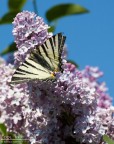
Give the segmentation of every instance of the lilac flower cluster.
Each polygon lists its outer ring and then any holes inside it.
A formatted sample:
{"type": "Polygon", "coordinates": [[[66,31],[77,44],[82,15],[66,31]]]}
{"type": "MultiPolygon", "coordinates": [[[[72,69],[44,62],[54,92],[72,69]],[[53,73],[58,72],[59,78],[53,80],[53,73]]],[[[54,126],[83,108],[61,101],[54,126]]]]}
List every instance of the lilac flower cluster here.
{"type": "MultiPolygon", "coordinates": [[[[112,105],[112,100],[108,93],[107,92],[108,88],[106,86],[105,82],[100,82],[99,79],[102,75],[103,77],[103,72],[100,71],[98,67],[94,67],[86,66],[84,70],[80,71],[82,75],[82,82],[87,84],[90,88],[94,88],[96,92],[97,96],[96,98],[97,100],[97,104],[95,117],[97,121],[95,122],[99,121],[101,122],[101,126],[99,130],[99,133],[101,133],[101,135],[107,134],[108,135],[114,140],[114,114],[113,116],[114,112],[114,107],[112,105]]],[[[75,71],[76,68],[75,65],[68,63],[66,65],[67,69],[69,69],[71,71],[75,71]]]]}
{"type": "Polygon", "coordinates": [[[97,93],[99,94],[99,98],[97,103],[99,107],[103,108],[107,108],[106,109],[110,107],[112,104],[112,100],[108,93],[107,92],[108,88],[106,86],[105,82],[100,82],[99,79],[102,75],[103,77],[103,72],[100,71],[98,67],[94,67],[86,66],[84,70],[82,71],[83,77],[83,81],[89,85],[90,87],[94,87],[95,88],[97,93]]]}
{"type": "Polygon", "coordinates": [[[114,141],[114,114],[113,116],[114,112],[114,107],[112,105],[112,100],[108,93],[108,88],[106,86],[105,82],[100,82],[99,79],[102,75],[103,77],[103,72],[100,71],[98,67],[94,67],[86,66],[86,67],[82,72],[83,78],[83,82],[87,83],[92,89],[94,87],[96,91],[98,94],[97,102],[96,119],[97,119],[102,122],[102,128],[100,130],[102,134],[106,134],[109,135],[114,141]]]}
{"type": "Polygon", "coordinates": [[[6,62],[0,59],[0,112],[1,114],[0,119],[0,123],[4,123],[3,122],[7,125],[8,131],[18,131],[19,128],[20,129],[20,125],[22,121],[22,106],[26,104],[26,102],[29,97],[25,91],[25,90],[27,86],[26,84],[22,84],[20,87],[20,85],[12,87],[9,84],[9,83],[11,80],[12,75],[14,72],[14,66],[10,64],[8,65],[6,65],[6,62]]]}
{"type": "MultiPolygon", "coordinates": [[[[73,73],[69,72],[71,71],[64,71],[64,73],[62,74],[58,74],[57,77],[57,82],[53,83],[49,82],[40,83],[37,82],[33,84],[34,83],[29,83],[29,87],[32,104],[31,102],[33,109],[38,109],[40,108],[44,116],[41,115],[37,120],[39,127],[35,126],[33,131],[39,131],[37,134],[37,141],[41,141],[41,143],[52,144],[58,144],[67,143],[67,141],[76,141],[84,143],[85,142],[89,143],[97,141],[99,141],[100,137],[98,139],[97,135],[92,137],[92,133],[97,133],[97,128],[96,130],[92,129],[94,128],[94,114],[96,106],[96,97],[94,91],[94,89],[90,89],[87,85],[83,84],[80,77],[80,73],[77,72],[73,73]],[[90,130],[86,135],[83,134],[90,130]],[[42,125],[43,121],[44,123],[42,127],[42,125]]],[[[33,124],[33,121],[30,122],[33,124]]]]}
{"type": "Polygon", "coordinates": [[[36,14],[32,12],[24,11],[25,12],[18,13],[16,17],[14,18],[13,25],[14,25],[13,34],[15,38],[15,41],[17,45],[18,51],[14,54],[15,60],[15,65],[18,66],[23,62],[25,58],[36,45],[40,45],[48,38],[52,36],[52,33],[48,33],[48,28],[50,27],[46,24],[44,22],[42,18],[38,16],[36,18],[36,14]]]}
{"type": "MultiPolygon", "coordinates": [[[[0,99],[0,114],[1,112],[0,122],[4,122],[9,130],[17,133],[21,133],[25,138],[29,138],[31,144],[71,144],[75,143],[80,144],[105,144],[102,139],[103,134],[107,134],[114,139],[114,119],[113,115],[114,109],[112,105],[110,97],[107,93],[107,89],[104,83],[99,83],[98,78],[103,75],[98,68],[90,67],[86,67],[83,71],[79,71],[74,65],[63,60],[64,64],[64,69],[63,73],[57,73],[56,77],[58,81],[52,82],[51,81],[45,82],[37,81],[16,85],[12,87],[9,84],[12,75],[14,71],[14,66],[10,64],[8,65],[0,58],[0,99]]],[[[35,46],[43,43],[50,35],[47,31],[48,26],[43,22],[42,18],[38,17],[33,13],[26,11],[25,12],[19,13],[14,20],[14,28],[13,33],[15,37],[18,50],[15,55],[15,63],[19,66],[23,61],[24,59],[35,46]]],[[[61,59],[63,59],[67,56],[64,52],[61,59]]]]}

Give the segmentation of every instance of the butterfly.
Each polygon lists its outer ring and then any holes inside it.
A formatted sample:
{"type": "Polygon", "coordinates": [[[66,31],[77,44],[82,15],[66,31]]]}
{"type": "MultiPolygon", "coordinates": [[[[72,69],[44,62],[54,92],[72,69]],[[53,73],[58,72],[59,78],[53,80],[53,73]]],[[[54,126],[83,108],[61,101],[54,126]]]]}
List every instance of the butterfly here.
{"type": "Polygon", "coordinates": [[[62,66],[62,61],[61,57],[64,45],[66,38],[66,37],[61,34],[63,33],[58,33],[45,41],[41,46],[37,46],[33,49],[28,57],[26,57],[24,62],[17,68],[12,77],[10,84],[18,84],[32,80],[51,80],[55,79],[55,73],[60,71],[61,72],[63,71],[62,66]]]}

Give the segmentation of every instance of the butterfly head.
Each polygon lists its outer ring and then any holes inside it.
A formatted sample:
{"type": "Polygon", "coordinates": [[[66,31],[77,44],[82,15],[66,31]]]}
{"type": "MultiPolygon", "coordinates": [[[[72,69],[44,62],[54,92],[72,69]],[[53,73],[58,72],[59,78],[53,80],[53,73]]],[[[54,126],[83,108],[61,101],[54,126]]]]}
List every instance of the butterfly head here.
{"type": "Polygon", "coordinates": [[[53,78],[55,78],[55,73],[53,71],[51,74],[52,79],[53,78]]]}
{"type": "Polygon", "coordinates": [[[57,72],[60,72],[58,71],[60,70],[56,69],[51,73],[51,77],[54,78],[55,78],[57,72]]]}

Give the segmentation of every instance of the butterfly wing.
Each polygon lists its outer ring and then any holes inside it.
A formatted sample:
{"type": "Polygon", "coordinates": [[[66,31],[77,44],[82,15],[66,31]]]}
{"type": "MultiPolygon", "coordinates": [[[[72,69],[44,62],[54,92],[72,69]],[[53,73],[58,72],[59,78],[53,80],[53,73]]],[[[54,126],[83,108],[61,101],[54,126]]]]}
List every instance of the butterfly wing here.
{"type": "Polygon", "coordinates": [[[36,79],[43,80],[49,79],[53,79],[55,78],[51,75],[54,70],[56,69],[60,71],[62,71],[61,66],[61,55],[63,48],[64,43],[65,41],[65,37],[60,33],[54,36],[53,36],[47,40],[46,41],[43,45],[37,47],[31,52],[29,57],[25,59],[25,62],[20,66],[16,70],[12,77],[11,84],[26,82],[27,81],[36,79]]]}
{"type": "Polygon", "coordinates": [[[65,41],[66,37],[64,36],[60,33],[56,34],[58,35],[55,35],[44,42],[44,44],[35,49],[36,53],[37,53],[45,59],[48,63],[52,69],[52,71],[56,70],[57,71],[62,71],[61,65],[62,65],[61,55],[63,50],[63,48],[65,41]]]}
{"type": "Polygon", "coordinates": [[[48,63],[46,63],[44,59],[43,59],[39,56],[37,56],[37,58],[39,61],[37,62],[30,57],[28,58],[26,58],[25,62],[18,68],[17,69],[13,75],[11,82],[11,84],[15,83],[14,84],[18,83],[16,84],[20,83],[35,79],[43,80],[53,78],[52,76],[51,78],[51,73],[50,69],[49,71],[50,67],[48,67],[48,63]],[[44,61],[45,63],[45,68],[44,65],[44,61]]]}

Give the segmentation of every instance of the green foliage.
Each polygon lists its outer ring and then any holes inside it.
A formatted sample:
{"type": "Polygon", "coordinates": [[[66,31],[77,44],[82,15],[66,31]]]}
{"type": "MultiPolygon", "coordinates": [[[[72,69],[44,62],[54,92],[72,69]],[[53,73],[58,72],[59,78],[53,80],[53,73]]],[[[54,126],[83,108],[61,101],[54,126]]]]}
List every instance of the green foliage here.
{"type": "Polygon", "coordinates": [[[13,19],[15,18],[16,14],[20,12],[26,1],[27,0],[8,0],[8,4],[9,10],[6,14],[1,17],[3,18],[0,18],[0,24],[8,24],[12,23],[13,19]]]}
{"type": "Polygon", "coordinates": [[[12,10],[21,10],[21,9],[26,2],[26,0],[9,0],[8,3],[9,9],[12,10]]]}
{"type": "Polygon", "coordinates": [[[51,26],[48,30],[48,32],[54,32],[55,30],[55,26],[51,26]]]}
{"type": "Polygon", "coordinates": [[[22,138],[23,139],[22,135],[19,135],[15,136],[16,141],[15,139],[13,142],[13,144],[22,144],[23,142],[22,138]]]}
{"type": "Polygon", "coordinates": [[[55,21],[56,20],[62,17],[71,15],[80,14],[86,13],[89,12],[87,9],[79,5],[69,3],[67,4],[60,4],[53,7],[49,9],[46,13],[46,17],[49,22],[55,21]]]}
{"type": "Polygon", "coordinates": [[[14,135],[15,137],[13,141],[13,144],[28,144],[28,141],[23,139],[23,136],[19,134],[18,135],[14,135]]]}
{"type": "Polygon", "coordinates": [[[48,29],[48,32],[54,32],[56,29],[57,23],[56,19],[51,26],[50,24],[49,26],[51,27],[48,29]]]}
{"type": "Polygon", "coordinates": [[[109,136],[105,135],[104,134],[103,139],[107,144],[114,144],[114,141],[109,138],[109,136]]]}
{"type": "Polygon", "coordinates": [[[8,24],[12,23],[14,18],[19,11],[10,11],[4,15],[0,20],[0,24],[8,24]]]}
{"type": "Polygon", "coordinates": [[[7,134],[7,130],[6,126],[2,123],[0,125],[0,132],[2,135],[6,135],[7,134]]]}
{"type": "Polygon", "coordinates": [[[0,53],[1,57],[2,56],[9,53],[13,52],[17,50],[16,45],[14,42],[12,43],[6,48],[1,52],[3,53],[0,53]]]}
{"type": "Polygon", "coordinates": [[[28,144],[28,141],[23,139],[23,136],[19,134],[15,134],[14,132],[7,132],[7,128],[6,128],[5,124],[0,124],[0,137],[0,144],[5,144],[9,143],[16,144],[28,144]],[[3,140],[1,140],[1,139],[5,139],[3,140]]]}

